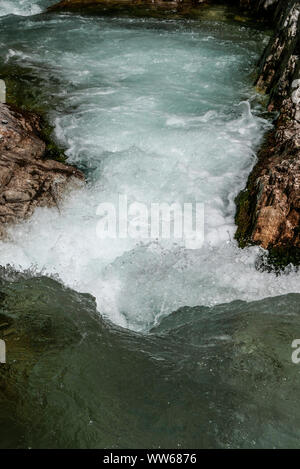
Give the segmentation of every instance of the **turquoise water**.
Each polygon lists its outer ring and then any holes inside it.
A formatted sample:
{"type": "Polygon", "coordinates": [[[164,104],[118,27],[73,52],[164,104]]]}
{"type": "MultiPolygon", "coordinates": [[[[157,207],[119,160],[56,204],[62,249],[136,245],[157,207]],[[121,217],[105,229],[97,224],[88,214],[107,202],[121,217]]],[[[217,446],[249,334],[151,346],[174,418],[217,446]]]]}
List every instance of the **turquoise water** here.
{"type": "Polygon", "coordinates": [[[255,152],[270,124],[263,113],[252,85],[251,72],[268,38],[264,33],[241,24],[208,20],[164,20],[41,13],[50,2],[7,2],[0,4],[0,58],[2,65],[25,67],[32,84],[32,99],[46,106],[58,140],[66,149],[68,160],[81,168],[87,176],[86,186],[67,193],[59,208],[38,209],[31,219],[10,229],[10,240],[0,243],[0,263],[25,274],[21,276],[2,270],[3,313],[14,322],[10,352],[19,365],[10,369],[9,384],[3,398],[3,417],[10,430],[3,439],[2,446],[59,447],[178,447],[250,447],[297,446],[299,417],[296,403],[298,368],[291,361],[291,343],[297,330],[298,312],[299,274],[292,270],[280,276],[258,271],[255,266],[261,250],[257,247],[240,250],[234,240],[235,197],[244,186],[255,159],[255,152]],[[96,208],[103,202],[116,203],[119,194],[126,195],[130,203],[203,203],[205,211],[205,242],[200,249],[188,249],[181,241],[154,239],[98,239],[96,230],[99,219],[96,208]],[[27,346],[15,347],[14,336],[27,346]]]}

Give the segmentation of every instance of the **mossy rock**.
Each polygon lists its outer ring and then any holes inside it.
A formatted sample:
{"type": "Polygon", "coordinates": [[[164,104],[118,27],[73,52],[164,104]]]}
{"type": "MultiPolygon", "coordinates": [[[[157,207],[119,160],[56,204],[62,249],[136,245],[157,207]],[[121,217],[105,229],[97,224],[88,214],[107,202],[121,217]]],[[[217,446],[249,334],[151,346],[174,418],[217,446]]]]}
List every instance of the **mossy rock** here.
{"type": "Polygon", "coordinates": [[[235,235],[235,239],[237,240],[240,247],[243,248],[250,244],[254,244],[251,241],[251,235],[255,222],[254,215],[256,211],[252,208],[256,205],[250,190],[247,188],[240,192],[236,198],[235,201],[237,209],[236,212],[235,220],[237,227],[235,235]]]}
{"type": "Polygon", "coordinates": [[[66,163],[67,158],[65,154],[65,149],[59,145],[54,136],[54,127],[49,122],[47,118],[47,114],[50,108],[41,97],[41,93],[42,79],[36,76],[29,68],[25,68],[15,65],[0,64],[0,78],[4,80],[6,84],[7,94],[7,103],[17,109],[27,112],[34,112],[40,116],[40,125],[41,129],[38,136],[46,143],[46,150],[44,154],[44,159],[52,159],[62,163],[66,163]]]}
{"type": "Polygon", "coordinates": [[[290,246],[282,246],[278,247],[272,247],[264,254],[259,257],[256,262],[256,268],[260,271],[273,272],[279,275],[293,269],[298,271],[300,264],[300,247],[290,246]]]}

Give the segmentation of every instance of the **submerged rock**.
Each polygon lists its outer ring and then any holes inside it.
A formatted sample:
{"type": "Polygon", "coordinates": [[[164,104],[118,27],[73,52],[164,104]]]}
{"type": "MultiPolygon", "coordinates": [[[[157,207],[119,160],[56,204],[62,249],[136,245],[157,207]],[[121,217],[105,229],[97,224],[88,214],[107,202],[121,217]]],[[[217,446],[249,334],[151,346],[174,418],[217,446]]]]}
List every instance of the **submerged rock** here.
{"type": "Polygon", "coordinates": [[[16,110],[8,105],[0,104],[0,236],[3,237],[5,233],[5,225],[22,220],[31,215],[37,206],[57,206],[63,192],[69,187],[82,181],[84,177],[82,173],[74,167],[49,159],[45,159],[46,145],[40,137],[40,118],[35,114],[16,110]]]}
{"type": "MultiPolygon", "coordinates": [[[[246,21],[250,19],[243,16],[238,16],[238,12],[241,11],[241,2],[243,9],[249,13],[248,5],[244,5],[243,0],[228,0],[227,2],[215,0],[62,0],[48,8],[48,12],[63,11],[74,11],[78,10],[82,13],[109,14],[123,14],[133,16],[171,18],[180,18],[185,17],[190,18],[213,19],[217,21],[231,20],[242,21],[246,21]]],[[[269,8],[261,10],[258,6],[256,12],[264,16],[268,14],[270,10],[269,8]]]]}
{"type": "MultiPolygon", "coordinates": [[[[270,94],[269,111],[279,111],[280,115],[276,121],[274,129],[268,135],[264,146],[258,155],[258,161],[249,178],[246,189],[238,198],[238,208],[236,220],[238,227],[236,236],[242,246],[248,243],[258,244],[267,249],[280,248],[281,253],[292,248],[300,249],[300,71],[299,67],[300,35],[300,2],[296,0],[279,2],[275,13],[277,25],[276,30],[261,60],[257,86],[259,90],[270,94]]],[[[288,256],[289,261],[293,260],[288,256]]]]}
{"type": "Polygon", "coordinates": [[[174,10],[185,8],[186,5],[192,6],[198,3],[206,3],[206,0],[198,0],[198,2],[193,2],[193,0],[175,0],[171,1],[167,0],[61,0],[60,2],[48,8],[48,11],[67,10],[97,8],[100,10],[115,9],[122,10],[122,8],[135,8],[136,10],[140,10],[144,8],[148,9],[148,8],[157,10],[161,9],[166,10],[174,10]]]}
{"type": "Polygon", "coordinates": [[[62,0],[57,3],[49,7],[47,11],[72,10],[80,9],[86,11],[90,9],[98,9],[98,11],[103,11],[116,9],[121,10],[126,8],[131,11],[136,10],[134,12],[152,10],[168,10],[173,12],[186,13],[191,13],[196,12],[199,7],[207,5],[219,6],[220,5],[231,7],[237,7],[248,12],[250,11],[253,16],[255,15],[259,16],[265,20],[272,14],[280,2],[280,0],[229,0],[225,1],[211,0],[62,0]]]}

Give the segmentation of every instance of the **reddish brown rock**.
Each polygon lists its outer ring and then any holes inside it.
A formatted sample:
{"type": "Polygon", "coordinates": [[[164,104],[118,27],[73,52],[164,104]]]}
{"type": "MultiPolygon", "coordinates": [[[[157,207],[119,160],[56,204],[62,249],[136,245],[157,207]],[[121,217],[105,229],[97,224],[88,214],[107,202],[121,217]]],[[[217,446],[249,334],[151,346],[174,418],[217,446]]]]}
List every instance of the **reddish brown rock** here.
{"type": "Polygon", "coordinates": [[[0,237],[5,234],[5,225],[22,220],[30,216],[37,206],[58,206],[61,197],[65,189],[84,180],[84,175],[74,167],[49,159],[44,159],[46,145],[39,136],[40,126],[40,119],[36,114],[19,112],[4,104],[0,104],[0,237]]]}
{"type": "Polygon", "coordinates": [[[277,26],[275,33],[262,57],[257,85],[261,90],[270,94],[269,110],[279,110],[279,117],[267,138],[264,146],[258,155],[258,161],[250,176],[245,191],[239,196],[236,220],[238,227],[236,236],[242,246],[251,243],[258,244],[267,249],[274,248],[287,249],[300,248],[300,72],[299,62],[300,20],[300,2],[296,0],[279,2],[276,10],[277,26]]]}

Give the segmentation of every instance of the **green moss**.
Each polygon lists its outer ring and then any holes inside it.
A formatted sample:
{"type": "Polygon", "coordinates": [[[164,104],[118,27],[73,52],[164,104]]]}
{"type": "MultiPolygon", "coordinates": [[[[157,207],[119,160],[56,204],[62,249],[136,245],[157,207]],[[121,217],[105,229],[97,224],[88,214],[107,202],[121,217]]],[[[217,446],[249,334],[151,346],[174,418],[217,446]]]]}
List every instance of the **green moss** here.
{"type": "Polygon", "coordinates": [[[261,271],[274,272],[280,274],[284,272],[288,266],[292,267],[299,269],[300,263],[300,247],[290,246],[281,246],[279,247],[271,247],[266,254],[261,255],[258,259],[256,263],[256,268],[261,271]]]}
{"type": "Polygon", "coordinates": [[[41,131],[39,133],[39,137],[44,141],[46,145],[46,149],[44,155],[44,159],[52,159],[58,161],[62,163],[66,163],[67,158],[64,150],[56,142],[53,136],[54,134],[54,127],[42,116],[40,123],[41,127],[41,131]]]}
{"type": "Polygon", "coordinates": [[[237,208],[235,219],[236,224],[237,228],[235,235],[235,239],[237,240],[240,247],[243,248],[250,244],[250,237],[251,229],[253,225],[251,214],[251,203],[250,192],[247,188],[239,193],[235,200],[237,208]]]}
{"type": "Polygon", "coordinates": [[[7,91],[7,103],[17,109],[27,112],[34,112],[40,116],[40,125],[41,129],[38,135],[46,143],[46,150],[44,154],[44,159],[53,159],[60,162],[65,163],[67,159],[65,151],[56,141],[54,135],[54,127],[48,122],[47,115],[50,109],[46,99],[43,99],[43,95],[41,91],[42,87],[42,80],[33,73],[29,68],[25,68],[15,65],[0,64],[0,78],[5,80],[7,91]]]}

